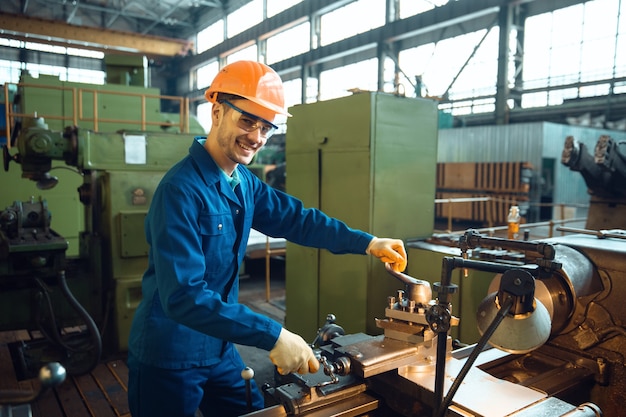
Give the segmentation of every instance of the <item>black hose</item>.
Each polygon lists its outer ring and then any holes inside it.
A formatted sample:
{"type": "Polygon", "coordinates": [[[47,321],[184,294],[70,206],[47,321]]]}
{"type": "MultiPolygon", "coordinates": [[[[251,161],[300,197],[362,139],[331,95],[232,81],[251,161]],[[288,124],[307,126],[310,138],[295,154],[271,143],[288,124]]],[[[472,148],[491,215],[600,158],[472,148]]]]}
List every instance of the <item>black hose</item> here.
{"type": "Polygon", "coordinates": [[[58,346],[66,350],[67,353],[73,354],[94,351],[92,358],[86,367],[72,368],[68,366],[68,373],[71,368],[71,373],[75,375],[80,375],[89,372],[95,368],[99,362],[102,352],[102,342],[100,333],[93,319],[80,303],[76,299],[67,285],[65,275],[65,271],[60,271],[57,275],[59,287],[63,295],[72,308],[76,311],[84,322],[91,338],[91,345],[84,349],[74,347],[63,340],[56,325],[56,320],[48,288],[40,279],[35,279],[41,289],[47,309],[47,312],[50,317],[53,332],[47,332],[40,324],[40,330],[45,337],[50,340],[58,346]]]}
{"type": "Polygon", "coordinates": [[[102,340],[98,329],[93,319],[81,304],[76,299],[71,292],[67,284],[65,276],[65,271],[60,271],[57,276],[61,290],[64,295],[71,306],[77,311],[84,321],[90,334],[93,348],[95,349],[95,354],[94,354],[91,362],[87,368],[76,373],[81,374],[89,372],[95,368],[99,362],[102,352],[102,340]]]}

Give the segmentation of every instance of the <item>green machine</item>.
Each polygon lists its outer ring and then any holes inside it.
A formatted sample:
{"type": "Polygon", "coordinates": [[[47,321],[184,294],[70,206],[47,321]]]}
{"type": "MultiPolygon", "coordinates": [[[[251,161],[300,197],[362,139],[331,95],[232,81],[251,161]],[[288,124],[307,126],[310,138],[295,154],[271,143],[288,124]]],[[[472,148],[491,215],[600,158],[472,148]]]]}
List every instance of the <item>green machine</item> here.
{"type": "MultiPolygon", "coordinates": [[[[287,177],[286,191],[301,199],[307,206],[316,207],[354,227],[381,237],[410,238],[426,238],[433,233],[438,118],[437,103],[431,100],[399,97],[387,93],[360,93],[337,99],[296,106],[289,109],[293,117],[288,120],[286,144],[287,177]]],[[[374,318],[383,317],[387,296],[395,293],[400,284],[388,274],[381,262],[371,257],[356,255],[334,255],[328,251],[309,248],[287,243],[286,270],[286,327],[302,335],[312,335],[324,324],[327,314],[333,313],[348,332],[381,333],[376,327],[374,318]]]]}
{"type": "Polygon", "coordinates": [[[19,348],[24,368],[37,369],[41,362],[54,360],[62,363],[70,374],[85,372],[100,352],[115,354],[126,350],[130,325],[136,307],[141,298],[141,277],[147,265],[148,248],[144,233],[144,219],[159,181],[168,169],[187,154],[192,136],[205,133],[193,118],[183,126],[175,119],[184,117],[184,112],[174,116],[159,112],[161,99],[150,89],[128,86],[88,86],[54,82],[48,83],[45,77],[35,80],[24,76],[13,100],[10,141],[3,148],[4,171],[0,175],[3,190],[0,201],[6,208],[0,215],[0,330],[38,330],[44,337],[19,348]],[[81,89],[84,98],[81,109],[74,105],[81,89]],[[74,334],[67,336],[67,328],[73,328],[74,334]],[[104,92],[94,94],[95,88],[104,92]]]}

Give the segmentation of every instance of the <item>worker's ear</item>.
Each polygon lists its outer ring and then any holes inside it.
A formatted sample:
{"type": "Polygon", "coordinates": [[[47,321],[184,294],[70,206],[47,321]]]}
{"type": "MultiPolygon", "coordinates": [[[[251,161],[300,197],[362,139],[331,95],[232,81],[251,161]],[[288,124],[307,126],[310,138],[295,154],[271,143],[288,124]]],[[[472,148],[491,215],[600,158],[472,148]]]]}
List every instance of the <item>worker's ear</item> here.
{"type": "Polygon", "coordinates": [[[222,120],[224,116],[225,112],[224,105],[216,102],[217,103],[213,103],[212,108],[211,114],[212,118],[212,125],[215,126],[219,126],[219,124],[222,120]]]}

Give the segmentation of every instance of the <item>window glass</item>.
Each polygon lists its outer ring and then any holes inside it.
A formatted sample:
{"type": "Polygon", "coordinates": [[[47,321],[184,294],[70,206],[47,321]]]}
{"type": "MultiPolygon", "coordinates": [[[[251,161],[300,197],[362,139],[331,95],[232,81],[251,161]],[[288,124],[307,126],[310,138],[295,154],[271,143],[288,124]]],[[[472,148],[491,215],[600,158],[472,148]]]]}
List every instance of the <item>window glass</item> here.
{"type": "Polygon", "coordinates": [[[263,19],[263,0],[252,0],[252,1],[229,14],[226,19],[227,29],[227,37],[230,38],[260,23],[263,19]]]}
{"type": "Polygon", "coordinates": [[[399,0],[399,14],[400,20],[432,9],[438,6],[441,6],[448,3],[448,0],[399,0]]]}
{"type": "Polygon", "coordinates": [[[321,16],[321,35],[320,44],[324,46],[384,25],[386,9],[385,0],[359,0],[321,16]]]}
{"type": "Polygon", "coordinates": [[[302,2],[304,0],[267,0],[267,4],[266,8],[267,12],[267,17],[271,17],[297,4],[302,2]]]}
{"type": "Polygon", "coordinates": [[[198,54],[199,54],[223,42],[224,38],[224,21],[225,20],[221,19],[201,31],[197,35],[197,42],[196,49],[198,54]]]}
{"type": "Polygon", "coordinates": [[[351,90],[356,90],[377,91],[377,84],[378,60],[375,58],[368,60],[322,72],[320,75],[320,100],[325,100],[345,96],[352,94],[351,90]]]}
{"type": "Polygon", "coordinates": [[[302,80],[299,78],[283,82],[284,87],[285,97],[285,104],[287,108],[298,104],[302,104],[302,80]]]}
{"type": "Polygon", "coordinates": [[[66,50],[68,55],[78,56],[91,58],[102,59],[104,58],[104,53],[99,51],[94,51],[82,49],[68,47],[66,50]]]}
{"type": "Polygon", "coordinates": [[[54,53],[59,54],[66,54],[66,48],[61,46],[51,45],[34,42],[25,42],[25,48],[27,49],[41,51],[54,53]]]}
{"type": "Polygon", "coordinates": [[[196,72],[196,89],[203,89],[208,87],[219,71],[219,61],[213,61],[213,62],[198,68],[196,72]]]}
{"type": "Polygon", "coordinates": [[[620,33],[624,18],[618,14],[619,0],[595,0],[531,17],[526,20],[525,30],[523,83],[525,89],[533,88],[552,87],[563,85],[563,89],[554,89],[548,92],[523,94],[522,103],[524,107],[562,104],[564,100],[608,94],[609,90],[608,84],[593,85],[574,88],[565,86],[581,82],[592,82],[626,75],[626,65],[624,33],[620,33]]]}
{"type": "Polygon", "coordinates": [[[401,51],[399,55],[399,61],[404,75],[400,80],[407,92],[417,85],[416,77],[420,78],[422,85],[421,91],[428,96],[442,97],[447,93],[449,97],[461,98],[470,97],[477,91],[486,91],[495,89],[497,65],[497,53],[498,31],[495,27],[486,37],[475,53],[474,50],[481,40],[485,36],[486,30],[479,31],[401,51]]]}
{"type": "Polygon", "coordinates": [[[103,71],[72,68],[67,68],[67,77],[66,81],[72,82],[93,84],[104,85],[105,83],[106,73],[103,71]]]}
{"type": "Polygon", "coordinates": [[[267,51],[266,60],[267,65],[273,63],[307,52],[310,48],[310,22],[304,23],[284,31],[267,39],[266,48],[267,51]]]}
{"type": "Polygon", "coordinates": [[[257,61],[258,59],[257,51],[258,49],[256,44],[240,50],[229,55],[226,59],[227,63],[230,63],[241,60],[248,60],[257,61]]]}
{"type": "Polygon", "coordinates": [[[35,78],[39,78],[40,75],[49,75],[58,76],[61,81],[66,81],[66,70],[64,67],[58,66],[49,65],[33,63],[26,63],[26,69],[29,73],[29,74],[35,78]]]}
{"type": "Polygon", "coordinates": [[[212,126],[211,111],[213,103],[209,102],[205,102],[198,105],[196,109],[196,116],[198,121],[206,132],[208,132],[212,126]]]}
{"type": "Polygon", "coordinates": [[[18,83],[21,73],[21,63],[14,61],[0,60],[0,85],[7,83],[18,83]]]}

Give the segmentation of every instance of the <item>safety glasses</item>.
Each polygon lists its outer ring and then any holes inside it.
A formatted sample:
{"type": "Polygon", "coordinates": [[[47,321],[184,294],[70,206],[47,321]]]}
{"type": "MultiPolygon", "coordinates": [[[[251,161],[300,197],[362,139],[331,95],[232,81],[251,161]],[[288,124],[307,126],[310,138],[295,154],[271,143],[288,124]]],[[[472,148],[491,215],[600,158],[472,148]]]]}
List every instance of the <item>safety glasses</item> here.
{"type": "Polygon", "coordinates": [[[273,135],[278,128],[277,126],[265,120],[243,110],[226,100],[222,101],[238,113],[233,113],[233,119],[238,127],[248,132],[252,132],[259,128],[261,137],[267,139],[273,135]]]}

